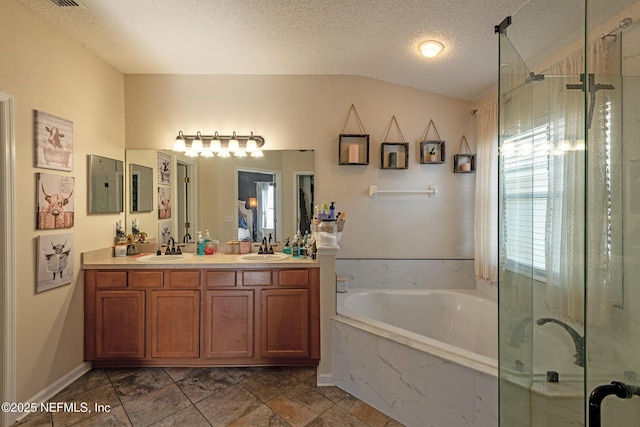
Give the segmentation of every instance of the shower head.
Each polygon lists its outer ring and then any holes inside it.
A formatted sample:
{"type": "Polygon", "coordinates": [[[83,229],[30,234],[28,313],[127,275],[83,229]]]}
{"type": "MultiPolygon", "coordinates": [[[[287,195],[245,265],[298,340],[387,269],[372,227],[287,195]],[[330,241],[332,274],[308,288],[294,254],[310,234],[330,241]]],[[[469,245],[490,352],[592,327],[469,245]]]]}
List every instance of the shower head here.
{"type": "Polygon", "coordinates": [[[605,33],[599,37],[604,38],[610,36],[614,38],[618,36],[614,34],[613,33],[620,29],[626,28],[630,26],[633,22],[633,18],[627,17],[622,20],[616,27],[605,33]]]}
{"type": "Polygon", "coordinates": [[[630,26],[633,22],[633,19],[629,17],[627,17],[622,20],[619,25],[619,28],[626,28],[630,26]]]}

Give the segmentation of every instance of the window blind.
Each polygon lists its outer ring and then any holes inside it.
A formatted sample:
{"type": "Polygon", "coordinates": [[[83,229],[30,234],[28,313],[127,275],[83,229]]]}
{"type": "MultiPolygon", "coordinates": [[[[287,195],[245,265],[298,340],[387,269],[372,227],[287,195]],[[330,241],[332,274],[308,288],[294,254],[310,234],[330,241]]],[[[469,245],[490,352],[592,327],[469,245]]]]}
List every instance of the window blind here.
{"type": "Polygon", "coordinates": [[[548,184],[548,126],[546,124],[509,138],[505,138],[501,147],[503,184],[502,188],[504,212],[503,222],[506,262],[508,268],[525,273],[529,271],[532,276],[540,280],[544,280],[545,262],[545,230],[548,184]]]}

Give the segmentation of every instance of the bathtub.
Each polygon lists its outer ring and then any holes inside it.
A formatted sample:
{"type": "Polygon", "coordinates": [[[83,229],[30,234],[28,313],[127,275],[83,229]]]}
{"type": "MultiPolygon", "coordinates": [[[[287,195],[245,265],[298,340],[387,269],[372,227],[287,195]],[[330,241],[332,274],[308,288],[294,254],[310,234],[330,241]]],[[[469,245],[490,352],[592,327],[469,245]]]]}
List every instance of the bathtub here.
{"type": "Polygon", "coordinates": [[[332,376],[334,384],[404,424],[408,426],[461,426],[468,425],[494,427],[498,425],[497,303],[474,290],[352,289],[346,294],[337,294],[337,314],[333,318],[332,376]]]}

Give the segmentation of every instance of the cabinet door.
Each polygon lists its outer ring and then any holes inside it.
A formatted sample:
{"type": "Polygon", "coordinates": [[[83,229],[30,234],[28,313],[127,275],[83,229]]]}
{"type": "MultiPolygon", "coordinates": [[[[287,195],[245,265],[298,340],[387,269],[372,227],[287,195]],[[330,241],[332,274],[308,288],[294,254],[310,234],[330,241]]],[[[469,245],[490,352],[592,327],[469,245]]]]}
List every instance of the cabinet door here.
{"type": "Polygon", "coordinates": [[[205,358],[223,358],[227,357],[244,358],[253,357],[254,339],[254,290],[213,290],[206,292],[204,336],[205,345],[204,354],[205,358]]]}
{"type": "Polygon", "coordinates": [[[108,358],[144,358],[144,332],[145,328],[144,313],[144,291],[96,291],[96,355],[97,359],[108,358]]]}
{"type": "Polygon", "coordinates": [[[200,292],[196,290],[153,290],[151,294],[151,312],[150,316],[151,330],[151,358],[199,358],[199,342],[200,292]]]}
{"type": "Polygon", "coordinates": [[[261,357],[309,357],[309,328],[308,289],[270,289],[261,291],[261,357]]]}

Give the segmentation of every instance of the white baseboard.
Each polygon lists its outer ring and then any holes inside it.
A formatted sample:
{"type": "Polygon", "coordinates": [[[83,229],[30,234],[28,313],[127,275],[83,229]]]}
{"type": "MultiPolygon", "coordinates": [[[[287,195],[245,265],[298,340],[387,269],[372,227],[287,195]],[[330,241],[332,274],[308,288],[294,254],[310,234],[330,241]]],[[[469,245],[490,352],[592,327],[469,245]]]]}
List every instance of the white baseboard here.
{"type": "Polygon", "coordinates": [[[317,376],[317,386],[334,386],[332,376],[331,374],[322,374],[317,376]]]}
{"type": "MultiPolygon", "coordinates": [[[[93,368],[91,362],[84,362],[79,365],[57,380],[31,398],[26,403],[35,403],[39,405],[46,402],[83,375],[93,368]]],[[[23,413],[18,416],[17,421],[28,415],[30,413],[23,413]]]]}

